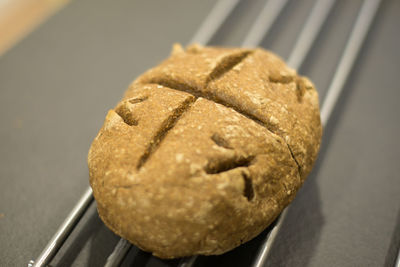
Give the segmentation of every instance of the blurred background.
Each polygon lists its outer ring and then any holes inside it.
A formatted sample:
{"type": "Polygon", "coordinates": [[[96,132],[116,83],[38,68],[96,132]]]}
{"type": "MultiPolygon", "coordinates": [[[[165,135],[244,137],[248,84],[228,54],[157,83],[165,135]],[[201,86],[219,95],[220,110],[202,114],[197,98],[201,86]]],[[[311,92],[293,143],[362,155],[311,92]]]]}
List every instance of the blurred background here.
{"type": "MultiPolygon", "coordinates": [[[[0,0],[0,266],[26,266],[28,262],[38,256],[56,230],[88,186],[87,153],[91,142],[102,125],[106,112],[118,102],[129,83],[139,75],[168,56],[173,43],[187,44],[217,2],[213,0],[193,1],[177,0],[165,1],[113,0],[0,0]]],[[[373,24],[329,124],[324,131],[323,147],[314,170],[292,204],[266,266],[393,266],[400,247],[400,168],[398,152],[400,148],[399,98],[400,41],[398,30],[400,23],[400,0],[383,0],[373,24]]],[[[337,0],[299,73],[310,77],[316,85],[322,102],[363,0],[337,0]]],[[[119,239],[98,218],[94,202],[68,240],[52,262],[50,266],[103,266],[119,239]]],[[[261,46],[287,58],[303,25],[316,0],[289,0],[269,32],[262,41],[261,46]]],[[[212,45],[239,46],[267,0],[241,0],[211,40],[212,45]]],[[[200,257],[195,266],[250,266],[266,233],[233,251],[218,257],[200,257]]],[[[176,266],[179,261],[163,261],[132,247],[122,266],[176,266]]]]}

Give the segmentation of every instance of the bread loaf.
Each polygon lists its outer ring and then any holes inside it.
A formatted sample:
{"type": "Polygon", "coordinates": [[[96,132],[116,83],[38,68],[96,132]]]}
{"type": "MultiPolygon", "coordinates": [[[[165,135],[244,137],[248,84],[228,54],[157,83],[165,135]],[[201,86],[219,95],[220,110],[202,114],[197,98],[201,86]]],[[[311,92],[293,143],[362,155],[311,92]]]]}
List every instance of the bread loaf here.
{"type": "Polygon", "coordinates": [[[185,49],[175,44],[170,57],[156,67],[143,74],[130,85],[123,98],[114,109],[108,112],[104,124],[92,144],[88,157],[90,180],[100,217],[111,230],[140,248],[162,258],[174,258],[198,254],[211,255],[224,253],[255,237],[269,225],[292,200],[313,166],[319,149],[322,129],[320,119],[317,93],[312,83],[306,78],[299,76],[275,55],[260,48],[254,49],[207,47],[192,45],[185,49]]]}

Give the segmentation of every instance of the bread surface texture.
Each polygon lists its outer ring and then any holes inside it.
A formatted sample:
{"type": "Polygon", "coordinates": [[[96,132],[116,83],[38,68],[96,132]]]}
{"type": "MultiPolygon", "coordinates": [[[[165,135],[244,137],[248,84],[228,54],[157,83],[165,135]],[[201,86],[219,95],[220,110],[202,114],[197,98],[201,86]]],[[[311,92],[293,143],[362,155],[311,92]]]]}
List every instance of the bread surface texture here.
{"type": "Polygon", "coordinates": [[[103,126],[91,145],[88,158],[91,185],[101,219],[114,232],[142,249],[162,258],[174,258],[199,254],[206,255],[222,254],[253,238],[266,228],[292,200],[313,166],[319,149],[322,131],[320,119],[317,93],[312,83],[291,69],[277,56],[260,48],[254,49],[207,47],[192,45],[184,49],[179,45],[175,45],[169,58],[143,74],[130,85],[123,98],[114,109],[108,112],[103,126]]]}

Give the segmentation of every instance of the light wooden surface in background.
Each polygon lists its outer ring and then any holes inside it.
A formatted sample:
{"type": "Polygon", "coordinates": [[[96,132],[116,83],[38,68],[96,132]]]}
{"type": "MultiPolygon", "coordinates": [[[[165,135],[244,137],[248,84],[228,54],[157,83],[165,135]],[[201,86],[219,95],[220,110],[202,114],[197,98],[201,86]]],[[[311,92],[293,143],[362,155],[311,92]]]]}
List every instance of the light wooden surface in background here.
{"type": "Polygon", "coordinates": [[[70,0],[0,0],[0,56],[4,53],[16,43],[52,14],[65,5],[70,0]]]}

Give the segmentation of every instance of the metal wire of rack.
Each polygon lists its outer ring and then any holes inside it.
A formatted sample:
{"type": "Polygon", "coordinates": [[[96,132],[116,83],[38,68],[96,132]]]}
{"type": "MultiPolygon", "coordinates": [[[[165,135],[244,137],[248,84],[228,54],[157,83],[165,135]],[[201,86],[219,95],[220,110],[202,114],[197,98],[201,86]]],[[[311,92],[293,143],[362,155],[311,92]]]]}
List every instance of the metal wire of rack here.
{"type": "MultiPolygon", "coordinates": [[[[337,66],[321,108],[321,119],[324,126],[328,124],[329,120],[359,52],[379,7],[381,0],[365,0],[356,19],[349,38],[346,44],[339,62],[337,66]]],[[[288,59],[288,65],[296,69],[300,69],[303,62],[314,44],[319,32],[335,3],[335,0],[316,0],[316,3],[302,29],[288,59]]],[[[29,267],[45,266],[49,264],[93,201],[92,191],[89,187],[69,214],[51,239],[45,248],[35,261],[31,260],[28,264],[29,267]]],[[[252,47],[259,45],[283,10],[288,0],[267,0],[260,14],[256,19],[241,46],[252,47]]],[[[238,4],[240,0],[219,0],[215,5],[190,42],[207,44],[238,4]]],[[[279,235],[279,231],[288,211],[287,207],[278,218],[259,250],[253,263],[253,267],[262,267],[267,259],[274,242],[279,235]]],[[[122,238],[106,261],[105,266],[110,267],[119,266],[132,245],[122,238]]],[[[185,267],[194,266],[197,256],[189,257],[182,259],[178,266],[185,267]]],[[[400,266],[400,253],[396,261],[396,266],[400,266]]]]}

